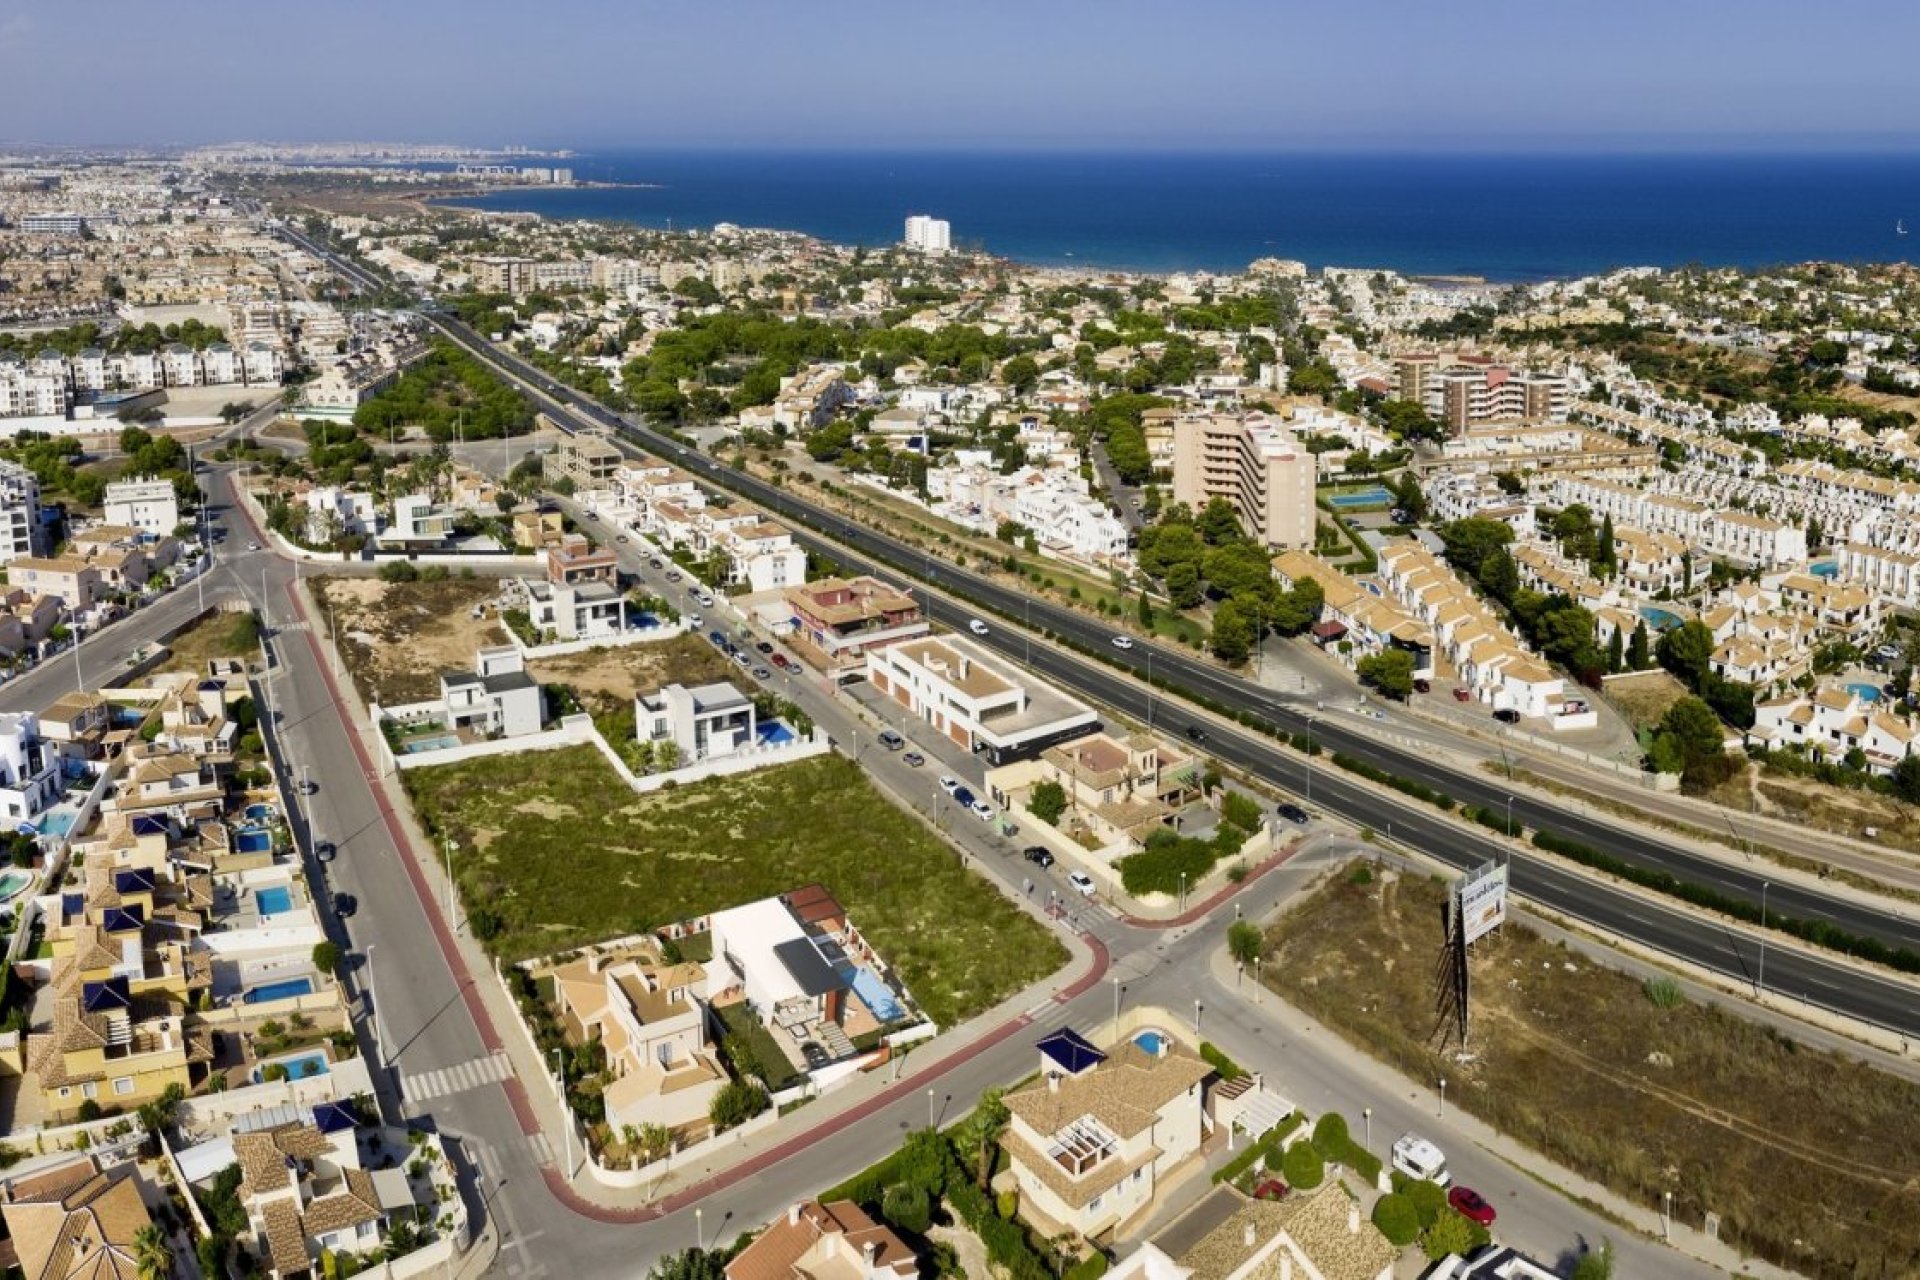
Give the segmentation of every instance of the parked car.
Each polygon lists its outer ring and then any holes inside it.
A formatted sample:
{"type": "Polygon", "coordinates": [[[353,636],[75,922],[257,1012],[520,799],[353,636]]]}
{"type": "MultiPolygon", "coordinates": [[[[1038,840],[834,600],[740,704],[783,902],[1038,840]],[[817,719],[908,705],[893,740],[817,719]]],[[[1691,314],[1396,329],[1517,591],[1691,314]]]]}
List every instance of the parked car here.
{"type": "Polygon", "coordinates": [[[697,630],[705,623],[702,615],[695,613],[689,613],[684,616],[684,620],[693,630],[697,630]]]}
{"type": "Polygon", "coordinates": [[[1391,1167],[1410,1178],[1434,1182],[1443,1187],[1449,1185],[1452,1179],[1447,1167],[1444,1153],[1432,1142],[1417,1134],[1409,1132],[1396,1139],[1391,1150],[1391,1167]]]}
{"type": "Polygon", "coordinates": [[[1024,859],[1044,869],[1052,866],[1055,861],[1054,855],[1045,847],[1036,845],[1025,848],[1022,853],[1024,859]]]}
{"type": "Polygon", "coordinates": [[[247,549],[252,552],[256,552],[261,549],[260,544],[256,541],[248,541],[247,549]]]}
{"type": "Polygon", "coordinates": [[[951,776],[942,774],[938,779],[938,785],[950,796],[955,794],[961,787],[959,780],[951,776]]]}
{"type": "Polygon", "coordinates": [[[1294,803],[1284,803],[1279,805],[1276,811],[1279,817],[1296,825],[1305,825],[1309,820],[1310,816],[1305,809],[1294,803]]]}
{"type": "Polygon", "coordinates": [[[318,785],[310,778],[302,778],[296,787],[298,794],[305,796],[311,796],[317,793],[318,785]]]}
{"type": "Polygon", "coordinates": [[[723,632],[717,629],[713,629],[708,632],[708,638],[713,645],[723,649],[727,647],[727,639],[723,632]]]}
{"type": "Polygon", "coordinates": [[[587,519],[596,521],[600,518],[597,511],[590,509],[585,513],[587,518],[587,519]]]}
{"type": "Polygon", "coordinates": [[[1470,701],[1471,697],[1470,691],[1463,687],[1455,687],[1453,691],[1453,696],[1456,701],[1463,703],[1470,701]]]}
{"type": "Polygon", "coordinates": [[[771,679],[773,674],[771,670],[764,666],[758,666],[753,669],[752,673],[755,678],[763,681],[771,679]]]}
{"type": "Polygon", "coordinates": [[[663,562],[659,556],[653,556],[648,559],[649,566],[658,569],[663,566],[663,562]]]}
{"type": "Polygon", "coordinates": [[[1520,713],[1512,708],[1499,708],[1493,713],[1496,720],[1506,724],[1517,724],[1521,718],[1520,713]]]}
{"type": "Polygon", "coordinates": [[[1416,679],[1413,683],[1413,688],[1417,693],[1425,694],[1431,692],[1431,682],[1425,679],[1416,679]]]}
{"type": "Polygon", "coordinates": [[[905,745],[905,740],[898,732],[889,729],[881,732],[878,737],[878,741],[890,751],[898,751],[903,749],[905,745]]]}
{"type": "Polygon", "coordinates": [[[677,583],[682,580],[682,576],[677,569],[668,569],[664,575],[665,579],[671,583],[677,583]]]}
{"type": "Polygon", "coordinates": [[[1085,873],[1077,870],[1069,873],[1067,877],[1070,884],[1083,895],[1090,898],[1096,896],[1096,887],[1092,878],[1085,873]]]}
{"type": "Polygon", "coordinates": [[[973,815],[984,821],[993,821],[997,814],[993,806],[984,801],[975,799],[969,807],[973,815]]]}
{"type": "Polygon", "coordinates": [[[763,655],[770,655],[774,652],[773,645],[766,641],[762,641],[755,644],[755,648],[763,655]]]}
{"type": "Polygon", "coordinates": [[[976,618],[969,621],[968,626],[970,631],[977,636],[985,636],[989,634],[990,630],[984,622],[976,618]]]}
{"type": "Polygon", "coordinates": [[[708,608],[712,608],[715,603],[715,598],[709,593],[705,591],[695,591],[693,594],[694,599],[702,606],[708,608]]]}
{"type": "Polygon", "coordinates": [[[782,671],[786,671],[795,667],[793,663],[782,654],[776,653],[771,656],[771,661],[774,666],[782,671]]]}
{"type": "Polygon", "coordinates": [[[1447,1193],[1447,1203],[1464,1216],[1484,1227],[1491,1226],[1497,1215],[1495,1210],[1479,1193],[1465,1186],[1454,1186],[1447,1193]]]}
{"type": "Polygon", "coordinates": [[[903,762],[911,767],[917,768],[922,766],[925,762],[924,756],[916,751],[908,751],[902,757],[903,762]]]}
{"type": "Polygon", "coordinates": [[[749,669],[751,665],[750,660],[745,653],[735,650],[731,654],[732,659],[737,666],[744,670],[749,669]]]}
{"type": "Polygon", "coordinates": [[[333,904],[336,915],[343,919],[351,917],[357,912],[357,899],[354,895],[347,893],[335,893],[333,900],[333,904]]]}
{"type": "Polygon", "coordinates": [[[1114,635],[1111,639],[1112,646],[1122,650],[1131,650],[1134,646],[1134,642],[1131,637],[1124,635],[1114,635]]]}
{"type": "Polygon", "coordinates": [[[321,841],[314,844],[314,855],[319,862],[326,863],[332,862],[337,857],[337,847],[332,841],[321,841]]]}
{"type": "Polygon", "coordinates": [[[628,535],[624,534],[618,534],[615,541],[620,544],[626,544],[630,541],[628,535]]]}
{"type": "Polygon", "coordinates": [[[963,808],[972,809],[978,798],[969,789],[963,785],[952,791],[952,798],[963,808]]]}

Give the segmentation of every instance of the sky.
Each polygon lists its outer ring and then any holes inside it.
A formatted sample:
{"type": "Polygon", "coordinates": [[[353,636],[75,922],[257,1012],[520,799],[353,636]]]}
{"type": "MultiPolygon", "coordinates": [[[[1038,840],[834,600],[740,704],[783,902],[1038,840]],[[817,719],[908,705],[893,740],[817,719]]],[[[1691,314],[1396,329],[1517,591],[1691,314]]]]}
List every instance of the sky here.
{"type": "Polygon", "coordinates": [[[583,148],[956,149],[1723,150],[1920,149],[1919,4],[1904,0],[1428,0],[960,0],[941,5],[836,0],[324,0],[304,5],[235,0],[0,0],[0,142],[167,145],[230,141],[389,141],[583,148]]]}

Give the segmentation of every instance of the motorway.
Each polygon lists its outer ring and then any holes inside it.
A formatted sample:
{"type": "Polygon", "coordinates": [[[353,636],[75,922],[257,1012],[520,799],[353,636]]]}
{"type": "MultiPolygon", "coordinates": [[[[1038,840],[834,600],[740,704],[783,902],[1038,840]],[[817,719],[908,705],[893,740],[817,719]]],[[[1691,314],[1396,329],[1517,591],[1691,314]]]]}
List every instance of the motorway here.
{"type": "Polygon", "coordinates": [[[996,581],[929,559],[927,553],[840,517],[613,414],[478,338],[463,326],[436,316],[444,332],[512,378],[563,424],[608,426],[630,442],[792,520],[796,540],[856,573],[907,573],[933,582],[928,611],[933,620],[958,629],[982,612],[942,593],[955,591],[1019,627],[995,623],[983,642],[1052,680],[1144,723],[1173,732],[1204,727],[1212,754],[1358,824],[1384,829],[1441,862],[1464,871],[1495,859],[1510,861],[1515,891],[1559,913],[1756,987],[1764,964],[1765,990],[1920,1039],[1920,1006],[1911,984],[1897,977],[1863,970],[1791,944],[1763,946],[1760,932],[1571,870],[1512,844],[1445,820],[1429,806],[1364,786],[1339,770],[1209,716],[1177,698],[1150,692],[1141,678],[1194,691],[1222,704],[1253,711],[1283,731],[1309,734],[1323,749],[1346,753],[1403,777],[1416,778],[1461,802],[1507,812],[1520,830],[1550,830],[1636,863],[1758,903],[1765,883],[1770,912],[1829,921],[1853,933],[1920,951],[1920,922],[1892,910],[1693,851],[1646,832],[1508,789],[1487,775],[1397,747],[1308,704],[1238,678],[1202,660],[1138,639],[1130,651],[1111,646],[1112,628],[996,581]],[[1042,628],[1103,659],[1098,663],[1032,639],[1042,628]]]}

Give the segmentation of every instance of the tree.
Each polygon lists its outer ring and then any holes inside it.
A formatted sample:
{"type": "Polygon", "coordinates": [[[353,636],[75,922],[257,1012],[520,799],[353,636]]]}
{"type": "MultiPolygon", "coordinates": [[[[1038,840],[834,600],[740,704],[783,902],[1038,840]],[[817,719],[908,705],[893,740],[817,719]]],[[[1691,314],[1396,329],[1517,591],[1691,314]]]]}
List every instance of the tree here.
{"type": "Polygon", "coordinates": [[[1646,670],[1651,664],[1648,628],[1646,622],[1643,620],[1636,625],[1627,649],[1626,662],[1628,669],[1636,671],[1646,670]]]}
{"type": "Polygon", "coordinates": [[[723,1256],[703,1249],[687,1249],[658,1259],[648,1273],[648,1280],[725,1280],[725,1260],[723,1256]]]}
{"type": "Polygon", "coordinates": [[[1508,547],[1513,539],[1513,531],[1505,522],[1485,517],[1469,517],[1443,525],[1439,531],[1449,563],[1460,573],[1478,580],[1482,563],[1496,551],[1508,547]]]}
{"type": "Polygon", "coordinates": [[[1211,648],[1214,654],[1229,665],[1238,665],[1246,661],[1257,638],[1258,620],[1238,599],[1227,599],[1215,611],[1210,638],[1211,648]]]}
{"type": "Polygon", "coordinates": [[[1190,561],[1182,561],[1171,566],[1167,571],[1165,578],[1166,589],[1173,605],[1180,609],[1191,608],[1200,603],[1202,596],[1198,566],[1190,561]]]}
{"type": "Polygon", "coordinates": [[[1049,779],[1035,785],[1031,790],[1028,801],[1028,811],[1051,826],[1057,826],[1060,818],[1065,811],[1068,803],[1064,788],[1058,780],[1049,779]]]}
{"type": "Polygon", "coordinates": [[[330,975],[338,973],[342,959],[341,948],[336,944],[328,939],[315,944],[312,950],[311,960],[315,968],[321,972],[330,975]]]}
{"type": "Polygon", "coordinates": [[[1285,635],[1297,635],[1307,630],[1317,621],[1324,605],[1324,589],[1316,579],[1302,578],[1289,590],[1275,593],[1269,617],[1275,629],[1285,635]]]}
{"type": "Polygon", "coordinates": [[[133,1241],[135,1262],[140,1280],[170,1280],[174,1270],[174,1258],[165,1233],[157,1224],[150,1223],[137,1232],[133,1241]]]}
{"type": "Polygon", "coordinates": [[[931,1225],[931,1202],[927,1191],[922,1187],[908,1183],[898,1183],[886,1189],[882,1203],[882,1214],[888,1222],[912,1235],[923,1235],[931,1225]]]}
{"type": "Polygon", "coordinates": [[[665,1126],[655,1123],[647,1123],[637,1126],[625,1126],[623,1137],[627,1147],[638,1163],[652,1163],[671,1152],[673,1140],[672,1131],[665,1126]]]}
{"type": "Polygon", "coordinates": [[[1258,925],[1246,920],[1237,920],[1228,928],[1227,941],[1229,953],[1241,967],[1251,966],[1260,959],[1264,948],[1264,934],[1258,925]]]}
{"type": "Polygon", "coordinates": [[[1592,1249],[1580,1255],[1570,1273],[1569,1280],[1612,1280],[1614,1273],[1614,1250],[1610,1239],[1603,1239],[1597,1249],[1592,1249]]]}
{"type": "Polygon", "coordinates": [[[1488,1241],[1487,1230],[1458,1212],[1443,1213],[1424,1234],[1422,1247],[1429,1260],[1436,1262],[1451,1255],[1466,1256],[1488,1241]]]}
{"type": "Polygon", "coordinates": [[[1607,669],[1609,673],[1616,674],[1624,670],[1625,658],[1625,647],[1622,629],[1616,625],[1608,638],[1607,669]]]}
{"type": "Polygon", "coordinates": [[[1419,1236],[1420,1224],[1412,1202],[1406,1196],[1396,1192],[1381,1197],[1376,1203],[1371,1215],[1372,1224],[1397,1248],[1403,1248],[1413,1243],[1419,1236]]]}
{"type": "Polygon", "coordinates": [[[1233,507],[1224,497],[1212,497],[1195,519],[1194,526],[1204,541],[1211,547],[1242,540],[1243,536],[1238,516],[1233,507]]]}
{"type": "Polygon", "coordinates": [[[1920,755],[1909,755],[1902,758],[1892,770],[1891,781],[1895,795],[1910,804],[1920,804],[1920,755]]]}
{"type": "Polygon", "coordinates": [[[1289,1186],[1297,1190],[1310,1190],[1320,1185],[1325,1176],[1324,1160],[1320,1152],[1310,1141],[1303,1139],[1288,1147],[1282,1157],[1281,1172],[1289,1186]]]}
{"type": "Polygon", "coordinates": [[[954,1133],[954,1142],[961,1153],[974,1161],[977,1186],[984,1192],[989,1188],[994,1157],[1000,1136],[1010,1118],[1010,1112],[1003,1100],[1004,1090],[994,1087],[984,1092],[978,1104],[954,1133]]]}
{"type": "Polygon", "coordinates": [[[1041,372],[1037,363],[1031,356],[1021,355],[1007,362],[1002,371],[1002,377],[1009,387],[1021,395],[1028,394],[1037,383],[1041,372]]]}
{"type": "Polygon", "coordinates": [[[1614,527],[1611,514],[1603,516],[1603,521],[1596,539],[1591,564],[1597,574],[1602,577],[1611,576],[1617,567],[1614,527]]]}
{"type": "Polygon", "coordinates": [[[1712,632],[1699,619],[1690,619],[1679,627],[1668,630],[1661,637],[1656,647],[1659,663],[1689,687],[1697,690],[1709,668],[1715,644],[1712,632]]]}
{"type": "Polygon", "coordinates": [[[765,1090],[748,1082],[735,1080],[724,1086],[714,1095],[709,1107],[709,1120],[717,1131],[736,1127],[764,1111],[770,1103],[765,1090]]]}
{"type": "Polygon", "coordinates": [[[1356,673],[1362,682],[1373,687],[1384,696],[1403,701],[1410,696],[1413,690],[1414,659],[1410,653],[1399,649],[1387,649],[1378,654],[1362,658],[1356,663],[1356,673]]]}

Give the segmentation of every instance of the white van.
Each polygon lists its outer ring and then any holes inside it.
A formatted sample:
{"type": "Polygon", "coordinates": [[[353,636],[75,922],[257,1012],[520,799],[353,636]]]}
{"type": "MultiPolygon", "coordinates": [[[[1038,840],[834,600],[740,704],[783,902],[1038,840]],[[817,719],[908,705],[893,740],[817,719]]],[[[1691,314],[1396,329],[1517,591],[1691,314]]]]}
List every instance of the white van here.
{"type": "Polygon", "coordinates": [[[1442,1187],[1449,1185],[1452,1179],[1446,1165],[1444,1153],[1430,1141],[1411,1132],[1403,1135],[1393,1143],[1391,1163],[1393,1169],[1411,1178],[1433,1182],[1442,1187]]]}

